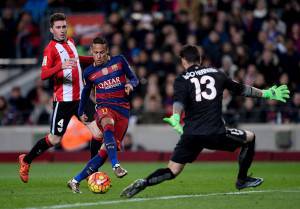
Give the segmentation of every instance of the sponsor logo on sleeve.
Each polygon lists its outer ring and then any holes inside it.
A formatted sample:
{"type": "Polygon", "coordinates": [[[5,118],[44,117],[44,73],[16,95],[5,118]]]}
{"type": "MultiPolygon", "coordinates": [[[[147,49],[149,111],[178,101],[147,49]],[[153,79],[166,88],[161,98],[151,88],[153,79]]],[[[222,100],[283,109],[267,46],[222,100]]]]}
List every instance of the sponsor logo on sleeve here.
{"type": "Polygon", "coordinates": [[[46,66],[47,64],[47,56],[45,56],[43,57],[42,66],[46,66]]]}

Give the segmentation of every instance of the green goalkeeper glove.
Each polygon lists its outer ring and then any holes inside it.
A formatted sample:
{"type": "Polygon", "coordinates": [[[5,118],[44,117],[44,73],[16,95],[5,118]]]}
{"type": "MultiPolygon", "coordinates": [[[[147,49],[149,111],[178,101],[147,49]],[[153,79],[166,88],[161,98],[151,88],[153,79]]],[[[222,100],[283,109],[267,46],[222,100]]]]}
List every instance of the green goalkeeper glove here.
{"type": "Polygon", "coordinates": [[[180,123],[180,115],[178,114],[174,114],[169,118],[163,118],[163,121],[167,123],[172,126],[175,131],[180,134],[184,133],[183,132],[183,129],[180,123]]]}
{"type": "Polygon", "coordinates": [[[285,85],[282,85],[278,87],[275,85],[270,88],[266,90],[263,90],[262,89],[263,93],[262,97],[266,99],[278,100],[285,103],[286,101],[286,99],[290,98],[289,93],[291,92],[287,89],[289,88],[285,85]]]}

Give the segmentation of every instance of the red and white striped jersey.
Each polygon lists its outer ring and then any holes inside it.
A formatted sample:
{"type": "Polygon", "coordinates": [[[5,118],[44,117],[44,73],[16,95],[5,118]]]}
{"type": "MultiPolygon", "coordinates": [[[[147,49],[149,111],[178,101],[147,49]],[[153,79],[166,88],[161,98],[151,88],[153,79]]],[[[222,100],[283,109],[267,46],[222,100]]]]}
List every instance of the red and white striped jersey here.
{"type": "Polygon", "coordinates": [[[41,76],[43,80],[52,77],[54,81],[54,88],[53,97],[54,101],[60,101],[58,102],[67,101],[75,101],[80,100],[81,93],[83,86],[82,75],[82,71],[79,62],[79,57],[76,48],[72,39],[67,39],[67,41],[60,42],[53,40],[48,44],[44,51],[44,56],[42,66],[42,71],[41,76]],[[66,69],[61,69],[61,64],[70,58],[77,58],[77,66],[72,68],[66,69]]]}

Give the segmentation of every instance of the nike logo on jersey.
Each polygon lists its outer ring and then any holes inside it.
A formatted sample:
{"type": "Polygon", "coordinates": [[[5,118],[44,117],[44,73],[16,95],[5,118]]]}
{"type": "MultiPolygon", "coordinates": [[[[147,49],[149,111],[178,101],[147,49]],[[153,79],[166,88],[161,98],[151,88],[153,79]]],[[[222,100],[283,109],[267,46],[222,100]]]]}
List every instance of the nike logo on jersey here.
{"type": "MultiPolygon", "coordinates": [[[[65,74],[63,78],[63,84],[66,85],[72,85],[72,74],[70,73],[66,74],[65,74]]],[[[70,69],[66,69],[64,71],[68,70],[70,69]]]]}

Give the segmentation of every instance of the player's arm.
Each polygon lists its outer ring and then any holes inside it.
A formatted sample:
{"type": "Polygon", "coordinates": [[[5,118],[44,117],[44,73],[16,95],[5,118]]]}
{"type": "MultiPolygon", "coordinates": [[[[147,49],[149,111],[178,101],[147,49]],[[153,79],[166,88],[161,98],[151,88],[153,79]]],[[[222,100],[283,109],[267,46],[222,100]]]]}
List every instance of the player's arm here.
{"type": "Polygon", "coordinates": [[[53,58],[54,56],[52,51],[48,48],[47,47],[44,51],[43,62],[42,60],[41,78],[43,80],[45,80],[51,77],[55,74],[61,70],[62,70],[62,65],[60,61],[58,64],[54,65],[54,61],[53,58]]]}
{"type": "Polygon", "coordinates": [[[59,62],[55,65],[54,66],[54,61],[53,57],[55,56],[55,52],[51,50],[48,48],[46,48],[44,52],[44,55],[42,65],[41,75],[41,79],[44,80],[48,79],[54,75],[58,72],[64,69],[71,68],[76,66],[76,61],[72,59],[68,60],[63,63],[59,62]]]}
{"type": "Polygon", "coordinates": [[[125,86],[125,91],[128,96],[132,90],[133,92],[133,89],[137,86],[139,82],[137,77],[131,68],[127,61],[125,57],[121,55],[122,62],[123,66],[123,68],[125,71],[126,76],[129,80],[128,84],[127,82],[125,86]]]}
{"type": "MultiPolygon", "coordinates": [[[[83,69],[87,68],[87,67],[93,63],[94,61],[92,56],[79,56],[79,61],[82,68],[83,69]]],[[[69,42],[70,40],[76,47],[75,41],[71,38],[69,38],[69,42]]]]}
{"type": "Polygon", "coordinates": [[[275,85],[268,89],[266,89],[262,90],[251,86],[238,83],[228,78],[227,83],[227,88],[231,91],[235,93],[246,97],[261,98],[276,100],[283,102],[286,102],[286,99],[290,98],[289,94],[290,92],[287,86],[285,85],[281,85],[278,87],[275,85]]]}
{"type": "Polygon", "coordinates": [[[78,115],[80,118],[82,122],[86,122],[87,118],[87,117],[84,112],[86,104],[89,98],[92,87],[93,86],[91,81],[89,80],[88,75],[85,71],[84,76],[84,82],[85,84],[81,94],[81,99],[79,105],[78,111],[78,115]]]}
{"type": "MultiPolygon", "coordinates": [[[[92,56],[79,56],[79,60],[80,64],[82,67],[84,69],[93,63],[94,61],[92,56]]],[[[74,40],[72,39],[74,38],[69,38],[69,42],[70,41],[75,45],[76,45],[74,40]]]]}
{"type": "Polygon", "coordinates": [[[94,61],[92,56],[79,56],[79,61],[83,69],[87,67],[92,64],[93,64],[94,61]]]}
{"type": "Polygon", "coordinates": [[[186,85],[182,77],[177,77],[174,83],[174,95],[173,112],[172,116],[168,118],[165,118],[162,120],[172,126],[175,131],[180,134],[184,133],[183,132],[183,129],[180,123],[180,116],[184,109],[185,103],[187,95],[188,95],[186,91],[187,89],[185,85],[186,85]]]}

